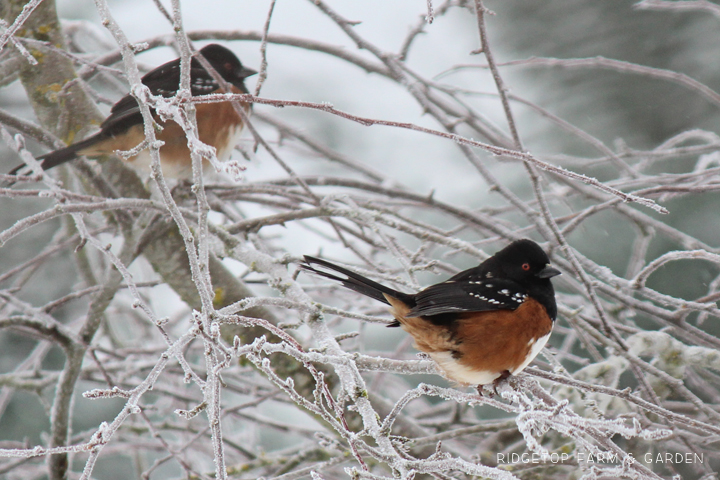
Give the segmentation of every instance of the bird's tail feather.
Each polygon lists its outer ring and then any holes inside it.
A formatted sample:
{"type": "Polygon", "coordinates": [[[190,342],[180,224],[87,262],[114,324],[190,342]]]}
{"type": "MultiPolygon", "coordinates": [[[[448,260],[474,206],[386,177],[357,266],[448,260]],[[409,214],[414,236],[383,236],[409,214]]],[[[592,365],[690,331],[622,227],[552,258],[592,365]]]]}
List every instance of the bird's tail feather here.
{"type": "Polygon", "coordinates": [[[397,299],[412,306],[414,302],[411,295],[398,291],[380,284],[368,278],[322,259],[306,255],[304,258],[306,263],[299,266],[304,270],[337,281],[347,288],[389,305],[391,303],[386,299],[385,294],[397,299]],[[342,275],[346,278],[344,278],[330,272],[316,268],[315,266],[319,266],[342,275]]]}
{"type": "MultiPolygon", "coordinates": [[[[53,151],[36,158],[41,164],[43,170],[48,170],[57,166],[75,159],[79,156],[81,151],[97,143],[99,139],[97,138],[99,133],[86,139],[61,149],[53,151]]],[[[25,163],[12,169],[8,174],[13,175],[24,173],[27,167],[25,163]]]]}

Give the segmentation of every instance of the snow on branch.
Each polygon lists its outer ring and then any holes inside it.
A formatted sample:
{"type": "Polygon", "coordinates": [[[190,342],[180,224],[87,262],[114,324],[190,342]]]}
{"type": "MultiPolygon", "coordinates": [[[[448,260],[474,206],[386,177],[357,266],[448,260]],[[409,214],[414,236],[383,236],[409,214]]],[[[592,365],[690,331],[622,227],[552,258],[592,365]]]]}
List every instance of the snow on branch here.
{"type": "MultiPolygon", "coordinates": [[[[0,425],[0,472],[12,479],[100,478],[112,470],[125,478],[403,479],[528,478],[713,478],[720,465],[715,445],[720,421],[719,246],[715,241],[720,140],[708,126],[720,99],[700,72],[655,67],[646,62],[614,60],[600,48],[553,59],[534,41],[514,51],[504,35],[532,30],[524,7],[473,0],[451,0],[375,10],[319,0],[222,6],[223,19],[208,4],[202,12],[191,2],[136,2],[134,14],[165,19],[151,30],[131,30],[124,7],[96,0],[100,22],[59,23],[53,3],[12,1],[0,37],[0,85],[21,84],[27,96],[0,104],[0,131],[8,159],[28,166],[33,175],[2,175],[0,230],[0,425]],[[550,342],[533,365],[496,387],[466,388],[450,383],[430,358],[417,352],[404,331],[386,328],[393,320],[385,305],[300,270],[303,254],[323,257],[404,292],[415,292],[482,261],[509,242],[523,237],[537,240],[564,275],[554,278],[559,313],[550,342]],[[102,120],[95,104],[111,105],[128,92],[137,100],[138,145],[108,158],[83,159],[43,172],[37,157],[49,147],[77,141],[102,120]],[[220,92],[191,97],[189,57],[210,42],[222,43],[261,73],[250,94],[220,92]],[[231,160],[224,165],[198,129],[197,115],[217,105],[232,105],[247,126],[231,160]],[[646,118],[641,101],[602,108],[635,87],[622,81],[628,76],[656,95],[652,108],[671,104],[688,126],[644,137],[623,120],[646,118]],[[192,180],[179,182],[162,171],[159,134],[172,126],[183,132],[191,154],[192,180]],[[155,95],[140,79],[163,56],[181,59],[178,95],[155,95]],[[139,175],[125,165],[141,151],[149,151],[151,175],[139,175]],[[226,29],[185,31],[190,15],[209,27],[233,19],[226,29]],[[599,71],[621,90],[602,91],[599,71]],[[597,86],[598,91],[570,94],[583,83],[597,86]],[[674,86],[690,96],[673,105],[674,86]],[[679,103],[703,105],[692,115],[679,103]],[[288,18],[308,29],[288,29],[288,18]],[[202,174],[206,163],[220,174],[202,174]],[[469,66],[468,53],[482,58],[469,66]]],[[[643,1],[623,14],[607,5],[613,15],[677,15],[689,10],[717,16],[717,9],[706,2],[643,1]]],[[[582,44],[576,30],[535,13],[531,15],[557,45],[582,44]]],[[[622,41],[646,42],[627,30],[622,41]]]]}

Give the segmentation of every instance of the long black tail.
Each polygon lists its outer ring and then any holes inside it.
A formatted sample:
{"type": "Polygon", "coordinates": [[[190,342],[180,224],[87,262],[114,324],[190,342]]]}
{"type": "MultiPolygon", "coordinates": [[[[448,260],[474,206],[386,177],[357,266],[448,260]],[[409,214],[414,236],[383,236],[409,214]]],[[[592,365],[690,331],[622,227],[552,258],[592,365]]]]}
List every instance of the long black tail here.
{"type": "Polygon", "coordinates": [[[304,258],[306,263],[299,266],[304,270],[337,281],[347,288],[389,305],[389,303],[383,294],[396,298],[412,307],[414,304],[413,296],[393,289],[380,284],[368,278],[322,259],[305,255],[304,258]],[[323,270],[319,270],[312,265],[317,265],[338,273],[343,275],[347,278],[343,278],[323,270]]]}
{"type": "MultiPolygon", "coordinates": [[[[99,133],[81,141],[64,148],[50,152],[37,158],[41,163],[43,170],[47,170],[67,162],[73,160],[79,156],[79,152],[97,143],[106,138],[99,133]]],[[[27,166],[23,164],[12,169],[8,174],[15,175],[25,170],[27,166]]]]}

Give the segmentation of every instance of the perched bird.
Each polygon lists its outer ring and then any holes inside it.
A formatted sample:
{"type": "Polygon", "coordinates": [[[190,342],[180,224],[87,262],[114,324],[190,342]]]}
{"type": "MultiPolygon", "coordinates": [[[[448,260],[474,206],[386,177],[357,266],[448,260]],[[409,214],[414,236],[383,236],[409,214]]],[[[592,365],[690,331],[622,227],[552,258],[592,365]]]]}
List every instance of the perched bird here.
{"type": "Polygon", "coordinates": [[[463,385],[485,385],[493,382],[496,388],[500,381],[523,370],[536,356],[545,345],[551,333],[557,313],[554,290],[550,279],[562,272],[550,266],[548,256],[537,243],[527,238],[512,243],[476,267],[464,271],[443,282],[428,287],[416,294],[404,293],[385,286],[347,269],[318,258],[305,256],[304,270],[339,282],[345,287],[389,305],[396,320],[389,327],[400,326],[414,338],[417,349],[428,354],[438,365],[447,378],[463,385]]]}
{"type": "MultiPolygon", "coordinates": [[[[81,156],[96,156],[110,154],[117,150],[128,151],[145,141],[143,118],[137,100],[129,93],[114,104],[109,115],[100,126],[100,131],[86,139],[37,158],[45,171],[81,156]]],[[[216,148],[216,156],[221,162],[228,159],[244,126],[241,118],[229,102],[196,104],[196,118],[200,141],[216,148]]],[[[185,179],[192,178],[191,158],[185,133],[179,125],[172,121],[163,122],[153,110],[153,118],[163,128],[155,136],[165,144],[160,148],[160,156],[164,174],[171,177],[185,179]]],[[[231,87],[232,93],[248,93],[243,80],[258,72],[244,67],[232,51],[218,44],[210,44],[201,49],[200,53],[231,87]]],[[[170,98],[175,95],[180,85],[180,59],[175,59],[156,68],[142,77],[141,82],[147,86],[152,94],[170,98]]],[[[217,81],[205,69],[197,58],[192,57],[190,72],[191,92],[193,96],[201,96],[223,91],[217,81]]],[[[134,167],[148,171],[151,161],[150,152],[146,149],[127,160],[134,167]]],[[[16,174],[22,171],[27,165],[19,165],[8,174],[16,174]]],[[[247,113],[250,108],[249,104],[242,104],[247,113]]]]}

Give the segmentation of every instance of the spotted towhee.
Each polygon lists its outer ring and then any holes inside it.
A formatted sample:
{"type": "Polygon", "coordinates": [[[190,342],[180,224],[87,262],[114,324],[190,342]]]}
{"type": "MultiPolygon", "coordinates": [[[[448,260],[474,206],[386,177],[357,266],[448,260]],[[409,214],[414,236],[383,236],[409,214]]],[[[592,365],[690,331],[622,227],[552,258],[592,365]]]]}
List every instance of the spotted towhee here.
{"type": "MultiPolygon", "coordinates": [[[[114,104],[109,115],[100,126],[99,132],[82,141],[38,157],[44,170],[49,169],[74,159],[81,155],[92,156],[111,154],[115,151],[128,151],[145,141],[143,118],[136,98],[128,94],[114,104]]],[[[223,161],[229,157],[243,127],[243,121],[230,103],[219,103],[197,104],[196,117],[200,141],[215,148],[218,160],[223,161]]],[[[190,152],[184,130],[174,121],[163,122],[153,110],[153,119],[163,128],[157,134],[157,139],[165,143],[159,150],[164,174],[172,177],[185,179],[192,178],[192,172],[190,152]]],[[[243,66],[237,57],[229,49],[217,44],[210,44],[201,49],[200,53],[230,86],[233,93],[248,93],[243,80],[257,72],[243,66]]],[[[170,98],[175,95],[180,85],[180,58],[157,67],[142,77],[142,83],[147,86],[152,94],[170,98]]],[[[193,57],[191,61],[190,78],[192,96],[201,96],[224,90],[205,68],[197,58],[193,57]]],[[[135,167],[147,170],[152,160],[147,149],[127,161],[135,167]]],[[[25,165],[20,165],[9,173],[16,174],[24,170],[25,165]]],[[[245,111],[249,112],[249,104],[244,104],[245,111]]]]}
{"type": "Polygon", "coordinates": [[[443,282],[429,287],[415,294],[404,293],[387,287],[354,272],[321,259],[305,256],[306,263],[300,266],[305,270],[337,281],[348,288],[389,305],[396,321],[388,326],[395,327],[400,326],[414,338],[417,349],[428,354],[439,366],[446,377],[463,385],[483,385],[499,381],[524,369],[542,349],[550,336],[557,312],[554,290],[550,278],[562,273],[549,265],[549,258],[538,244],[527,238],[512,243],[476,267],[464,271],[443,282]]]}

